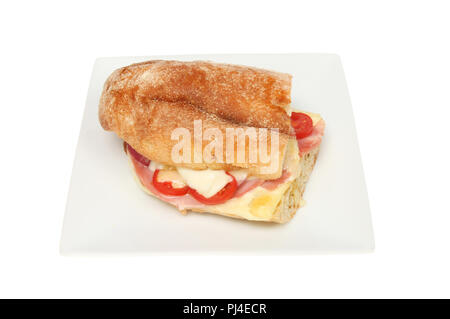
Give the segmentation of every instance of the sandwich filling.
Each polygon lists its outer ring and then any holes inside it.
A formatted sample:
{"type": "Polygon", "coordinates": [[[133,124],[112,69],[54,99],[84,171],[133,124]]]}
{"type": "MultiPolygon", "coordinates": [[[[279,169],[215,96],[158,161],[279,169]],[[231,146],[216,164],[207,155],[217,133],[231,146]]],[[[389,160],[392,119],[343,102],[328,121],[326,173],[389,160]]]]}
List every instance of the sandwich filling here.
{"type": "Polygon", "coordinates": [[[324,122],[318,114],[307,113],[313,124],[312,129],[308,136],[290,140],[284,162],[282,175],[278,179],[266,180],[248,175],[247,170],[243,169],[229,171],[208,169],[202,170],[194,170],[180,167],[168,166],[147,159],[127,144],[126,150],[137,181],[145,191],[174,206],[183,212],[190,209],[205,209],[205,211],[218,211],[225,212],[233,217],[238,217],[250,220],[268,220],[292,182],[301,174],[301,157],[320,145],[324,129],[324,122]]]}

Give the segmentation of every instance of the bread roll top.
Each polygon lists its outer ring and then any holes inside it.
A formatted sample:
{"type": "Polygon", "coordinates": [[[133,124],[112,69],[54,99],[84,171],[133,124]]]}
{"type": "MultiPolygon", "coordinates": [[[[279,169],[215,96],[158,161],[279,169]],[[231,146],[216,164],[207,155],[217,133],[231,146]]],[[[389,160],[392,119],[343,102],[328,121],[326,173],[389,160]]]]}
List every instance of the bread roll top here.
{"type": "MultiPolygon", "coordinates": [[[[111,130],[142,154],[150,159],[169,165],[175,165],[198,169],[217,169],[248,168],[253,175],[275,178],[280,176],[291,128],[289,114],[291,75],[248,67],[213,63],[200,61],[190,62],[164,61],[148,61],[121,68],[113,72],[105,83],[99,106],[100,123],[105,130],[111,130]],[[268,163],[258,156],[256,162],[249,157],[253,136],[246,136],[245,157],[238,158],[237,151],[239,146],[237,137],[233,142],[234,156],[227,156],[226,139],[223,140],[223,156],[195,161],[195,155],[201,149],[203,153],[212,139],[195,139],[194,121],[201,121],[203,135],[208,128],[214,128],[221,132],[223,138],[227,137],[227,129],[254,129],[258,134],[260,128],[269,129],[267,135],[267,155],[271,158],[268,163]],[[172,151],[179,141],[173,138],[173,133],[178,127],[189,131],[192,144],[190,163],[177,163],[173,161],[172,151]],[[271,147],[272,128],[278,129],[278,147],[271,147]],[[274,161],[277,161],[277,172],[269,172],[268,167],[274,167],[274,161]],[[194,142],[200,143],[200,147],[194,148],[194,142]]],[[[256,142],[259,153],[260,144],[256,142]]]]}

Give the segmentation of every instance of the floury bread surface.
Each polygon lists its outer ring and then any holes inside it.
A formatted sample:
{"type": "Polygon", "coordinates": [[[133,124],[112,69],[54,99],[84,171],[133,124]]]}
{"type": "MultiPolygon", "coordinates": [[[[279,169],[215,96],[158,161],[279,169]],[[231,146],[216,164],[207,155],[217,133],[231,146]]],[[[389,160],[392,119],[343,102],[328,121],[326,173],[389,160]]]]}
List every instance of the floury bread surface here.
{"type": "MultiPolygon", "coordinates": [[[[230,170],[238,168],[249,169],[250,174],[257,176],[263,175],[268,179],[278,178],[281,174],[281,169],[291,129],[289,115],[291,80],[290,75],[248,67],[204,62],[148,61],[119,69],[113,72],[106,82],[100,99],[99,112],[100,123],[104,129],[113,131],[140,153],[150,159],[157,158],[162,164],[182,166],[195,169],[219,169],[230,170]],[[230,161],[219,160],[208,163],[174,163],[171,152],[177,141],[171,139],[171,133],[178,127],[186,128],[190,133],[194,143],[194,120],[201,120],[203,129],[218,128],[226,137],[226,128],[238,129],[259,128],[278,128],[279,147],[272,149],[270,145],[272,136],[268,131],[268,155],[271,159],[269,163],[263,163],[259,157],[256,163],[251,161],[248,156],[248,148],[251,143],[246,143],[245,161],[237,159],[238,142],[234,142],[235,157],[230,161]],[[270,166],[280,168],[271,174],[263,169],[270,166]]],[[[202,151],[210,141],[202,140],[202,151]]]]}
{"type": "MultiPolygon", "coordinates": [[[[132,98],[138,96],[144,96],[151,100],[171,102],[185,102],[223,119],[243,125],[255,127],[278,128],[281,133],[289,134],[291,128],[289,115],[290,109],[291,75],[262,69],[245,66],[215,63],[206,61],[200,61],[188,62],[157,60],[134,64],[117,70],[111,75],[105,84],[105,98],[113,98],[120,104],[126,104],[132,102],[132,98]]],[[[107,121],[103,125],[107,127],[107,121]]]]}

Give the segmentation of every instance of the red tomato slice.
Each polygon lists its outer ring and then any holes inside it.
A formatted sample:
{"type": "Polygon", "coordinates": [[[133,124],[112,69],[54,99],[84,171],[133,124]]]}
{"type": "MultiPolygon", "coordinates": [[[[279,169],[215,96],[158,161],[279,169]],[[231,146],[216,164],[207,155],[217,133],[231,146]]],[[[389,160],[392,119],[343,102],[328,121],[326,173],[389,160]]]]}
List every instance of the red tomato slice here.
{"type": "Polygon", "coordinates": [[[300,139],[308,136],[312,133],[313,129],[313,122],[310,116],[304,113],[298,112],[292,112],[291,117],[291,124],[292,126],[295,130],[297,139],[300,139]]]}
{"type": "Polygon", "coordinates": [[[132,148],[128,143],[124,142],[124,146],[126,146],[128,153],[130,153],[135,159],[141,163],[146,166],[149,166],[150,162],[150,160],[145,157],[132,148]]]}
{"type": "Polygon", "coordinates": [[[195,190],[191,188],[189,188],[189,192],[193,197],[199,201],[204,204],[211,205],[220,204],[225,202],[231,198],[232,198],[236,191],[237,187],[237,183],[236,179],[232,175],[227,172],[226,174],[232,177],[232,181],[230,182],[226,185],[217,193],[211,197],[208,198],[203,196],[200,194],[195,190]]]}
{"type": "Polygon", "coordinates": [[[189,187],[185,186],[180,188],[173,187],[172,183],[168,181],[162,182],[158,182],[157,178],[159,171],[158,169],[154,172],[152,181],[155,188],[164,195],[179,196],[185,195],[189,191],[189,187]]]}

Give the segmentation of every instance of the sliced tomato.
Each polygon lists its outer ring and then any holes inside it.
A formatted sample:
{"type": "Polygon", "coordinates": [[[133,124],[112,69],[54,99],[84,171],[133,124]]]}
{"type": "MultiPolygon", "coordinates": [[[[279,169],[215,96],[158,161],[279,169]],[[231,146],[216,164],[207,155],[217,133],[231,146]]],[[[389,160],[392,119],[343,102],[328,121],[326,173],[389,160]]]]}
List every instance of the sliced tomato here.
{"type": "Polygon", "coordinates": [[[187,194],[189,190],[189,186],[180,187],[182,188],[173,187],[173,185],[170,181],[160,182],[157,179],[157,178],[159,171],[158,169],[154,172],[152,181],[155,188],[160,192],[165,195],[177,196],[181,196],[187,194]]]}
{"type": "Polygon", "coordinates": [[[227,172],[226,174],[232,177],[232,181],[230,182],[226,185],[217,193],[211,197],[207,198],[200,194],[195,190],[191,188],[189,188],[189,192],[193,197],[199,201],[204,204],[210,205],[214,205],[223,203],[232,198],[236,191],[237,187],[237,182],[233,175],[232,175],[227,172]]]}
{"type": "Polygon", "coordinates": [[[294,129],[295,130],[297,139],[300,139],[308,136],[312,133],[313,129],[313,122],[310,116],[304,113],[298,112],[292,112],[291,117],[291,124],[294,129]]]}
{"type": "Polygon", "coordinates": [[[150,160],[145,157],[132,148],[128,143],[124,142],[124,147],[126,147],[128,153],[130,154],[138,161],[142,164],[146,166],[149,166],[150,162],[150,160]]]}

